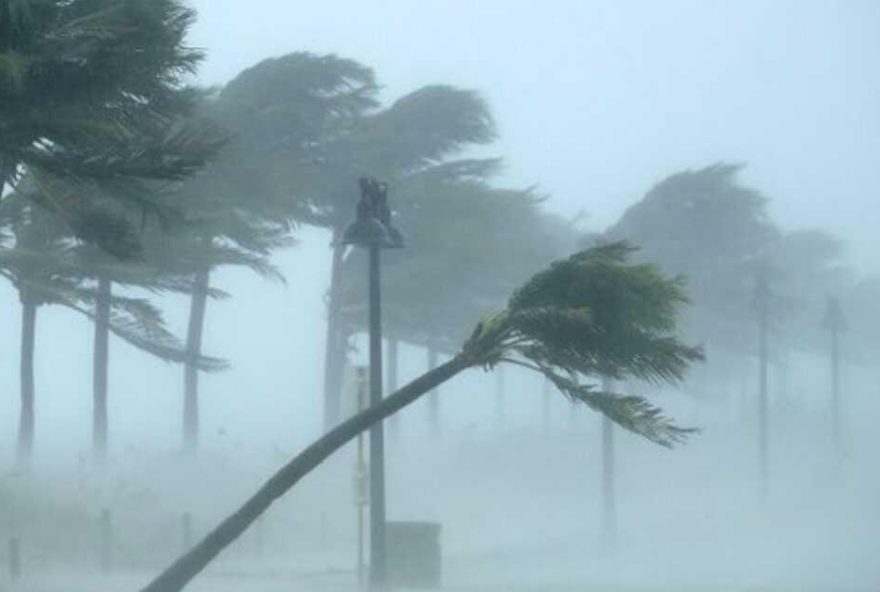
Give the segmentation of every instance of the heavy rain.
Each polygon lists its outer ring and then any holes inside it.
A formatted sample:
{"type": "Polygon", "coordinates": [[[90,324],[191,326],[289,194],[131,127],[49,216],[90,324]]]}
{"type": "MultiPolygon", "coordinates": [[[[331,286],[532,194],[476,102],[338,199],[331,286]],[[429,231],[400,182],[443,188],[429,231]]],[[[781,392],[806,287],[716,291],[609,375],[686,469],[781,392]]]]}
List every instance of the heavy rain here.
{"type": "Polygon", "coordinates": [[[668,0],[461,1],[0,0],[0,375],[0,592],[319,592],[415,590],[470,592],[872,592],[880,589],[880,466],[876,458],[880,412],[880,239],[880,4],[873,0],[668,0]]]}

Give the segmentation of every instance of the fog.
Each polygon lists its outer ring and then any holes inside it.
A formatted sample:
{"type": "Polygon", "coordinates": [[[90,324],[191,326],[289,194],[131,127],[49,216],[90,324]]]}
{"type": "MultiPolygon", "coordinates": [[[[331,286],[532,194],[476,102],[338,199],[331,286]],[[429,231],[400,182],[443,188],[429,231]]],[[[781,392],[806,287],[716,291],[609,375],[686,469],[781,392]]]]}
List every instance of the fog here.
{"type": "MultiPolygon", "coordinates": [[[[741,2],[566,0],[546,4],[519,0],[290,3],[277,0],[192,0],[198,14],[187,41],[207,54],[192,82],[219,88],[262,60],[297,52],[341,55],[375,70],[380,108],[428,84],[446,84],[480,93],[497,125],[497,140],[467,146],[459,156],[504,159],[493,187],[533,188],[541,211],[572,232],[528,261],[524,256],[503,270],[514,288],[554,259],[593,244],[595,236],[632,239],[621,218],[665,178],[722,163],[742,164],[735,182],[766,197],[766,215],[780,236],[812,228],[839,239],[841,250],[791,284],[778,280],[781,305],[769,330],[767,479],[762,479],[759,449],[760,350],[751,304],[752,274],[736,288],[690,277],[691,267],[660,266],[669,276],[682,272],[694,304],[676,333],[687,343],[705,347],[706,358],[673,384],[627,380],[614,386],[646,398],[681,426],[699,430],[669,449],[614,426],[613,524],[609,527],[602,417],[549,388],[542,376],[520,367],[471,368],[438,387],[438,408],[425,396],[385,422],[387,518],[440,524],[443,591],[766,592],[867,592],[880,589],[880,472],[877,468],[879,318],[870,288],[880,270],[876,199],[880,191],[880,4],[871,0],[741,2]],[[822,319],[827,296],[839,297],[848,318],[840,344],[838,437],[833,430],[832,371],[822,319]],[[732,326],[731,339],[701,313],[717,306],[732,326]]],[[[298,244],[270,253],[285,282],[271,282],[247,269],[227,265],[212,270],[211,285],[230,296],[209,302],[201,351],[229,360],[229,370],[199,374],[200,420],[198,452],[181,453],[182,369],[110,336],[109,454],[105,465],[92,455],[93,322],[61,306],[41,306],[36,329],[36,433],[29,467],[17,462],[21,312],[16,285],[0,283],[0,321],[7,330],[0,344],[0,592],[138,591],[247,499],[276,470],[324,433],[324,391],[332,237],[326,228],[301,222],[290,230],[298,244]],[[8,544],[14,538],[21,546],[20,574],[14,577],[8,544]],[[102,542],[101,513],[107,510],[113,523],[102,542]]],[[[356,444],[352,441],[297,484],[186,588],[198,592],[336,591],[366,589],[357,572],[356,444]]],[[[186,337],[190,310],[189,294],[151,294],[174,335],[186,337]]],[[[400,339],[398,387],[426,371],[426,341],[400,339]]],[[[363,319],[350,335],[349,366],[369,364],[363,319]]],[[[444,287],[451,310],[482,310],[477,294],[444,287]]],[[[421,244],[400,216],[409,251],[421,244]]],[[[450,332],[466,339],[479,316],[450,332]]],[[[647,244],[636,260],[658,262],[647,244]]],[[[391,181],[388,199],[405,202],[391,181]]],[[[359,190],[351,183],[351,217],[359,190]]]]}

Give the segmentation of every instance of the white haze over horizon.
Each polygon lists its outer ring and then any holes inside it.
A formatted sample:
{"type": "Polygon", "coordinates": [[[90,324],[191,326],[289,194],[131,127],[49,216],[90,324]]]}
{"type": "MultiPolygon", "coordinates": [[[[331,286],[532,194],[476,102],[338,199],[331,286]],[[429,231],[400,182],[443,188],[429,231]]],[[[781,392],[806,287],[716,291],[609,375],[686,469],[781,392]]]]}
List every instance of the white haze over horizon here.
{"type": "MultiPolygon", "coordinates": [[[[877,198],[880,185],[880,1],[634,1],[418,0],[293,2],[281,0],[193,0],[201,15],[190,40],[208,52],[199,82],[220,85],[264,58],[302,50],[350,57],[374,68],[388,101],[428,83],[447,83],[477,90],[487,98],[498,123],[501,138],[484,152],[505,158],[504,184],[537,186],[548,195],[547,208],[566,216],[587,213],[586,227],[605,228],[661,178],[676,171],[724,161],[748,163],[742,178],[771,198],[771,214],[785,228],[822,227],[846,240],[850,260],[865,273],[878,272],[877,198]]],[[[555,396],[545,425],[540,380],[515,369],[507,370],[505,420],[499,420],[494,377],[474,370],[442,387],[443,433],[431,434],[424,400],[402,413],[397,440],[389,434],[389,518],[443,522],[447,590],[549,592],[591,589],[614,592],[871,592],[880,589],[880,475],[874,455],[880,411],[876,365],[846,362],[844,376],[847,453],[840,464],[829,453],[827,359],[806,350],[793,355],[787,389],[777,372],[771,371],[773,488],[766,502],[758,493],[754,412],[757,378],[754,364],[698,401],[669,389],[651,396],[683,424],[704,429],[685,446],[669,452],[622,433],[618,438],[620,541],[617,555],[604,554],[599,543],[599,420],[555,396]]],[[[18,407],[19,306],[14,289],[0,283],[0,323],[7,328],[0,351],[0,494],[17,491],[13,504],[49,503],[38,523],[79,524],[111,505],[128,543],[121,552],[131,569],[102,579],[95,574],[93,540],[59,532],[58,542],[80,550],[54,572],[32,573],[42,556],[28,556],[31,573],[13,592],[134,591],[178,549],[176,520],[182,508],[194,511],[197,535],[224,515],[320,431],[325,292],[329,279],[329,236],[322,230],[301,228],[299,245],[275,257],[288,285],[269,284],[242,270],[220,270],[213,280],[233,298],[208,304],[204,352],[230,359],[230,371],[201,377],[203,463],[194,467],[179,459],[182,368],[157,362],[112,338],[110,380],[111,473],[105,480],[96,476],[88,461],[91,413],[91,324],[62,309],[44,306],[39,312],[36,359],[37,420],[33,484],[12,470],[18,407]]],[[[352,590],[351,447],[281,501],[265,522],[266,553],[257,561],[252,531],[192,591],[352,590]]],[[[184,335],[188,303],[184,298],[162,297],[172,330],[184,335]]],[[[424,351],[402,348],[401,382],[422,372],[424,351]]],[[[7,592],[7,576],[0,566],[0,591],[7,592]]],[[[354,361],[366,361],[363,341],[354,361]]]]}

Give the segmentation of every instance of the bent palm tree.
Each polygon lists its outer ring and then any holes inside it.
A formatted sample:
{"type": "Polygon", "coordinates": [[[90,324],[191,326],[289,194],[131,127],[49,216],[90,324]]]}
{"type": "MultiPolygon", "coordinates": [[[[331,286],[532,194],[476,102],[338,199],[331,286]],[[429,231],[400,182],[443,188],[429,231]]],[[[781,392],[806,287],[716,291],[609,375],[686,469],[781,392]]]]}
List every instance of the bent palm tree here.
{"type": "Polygon", "coordinates": [[[674,335],[679,307],[686,302],[679,279],[665,279],[654,266],[626,263],[632,248],[624,243],[615,243],[578,253],[538,274],[513,294],[504,310],[479,324],[455,356],[323,435],[270,478],[249,500],[152,582],[141,592],[178,592],[232,542],[274,502],[339,448],[360,434],[468,368],[484,367],[488,370],[501,363],[518,364],[542,373],[566,396],[605,415],[620,426],[666,447],[682,441],[693,430],[676,426],[657,409],[641,398],[601,391],[583,381],[601,376],[622,379],[632,377],[655,382],[675,382],[681,379],[690,363],[703,358],[700,349],[681,344],[674,335]]]}

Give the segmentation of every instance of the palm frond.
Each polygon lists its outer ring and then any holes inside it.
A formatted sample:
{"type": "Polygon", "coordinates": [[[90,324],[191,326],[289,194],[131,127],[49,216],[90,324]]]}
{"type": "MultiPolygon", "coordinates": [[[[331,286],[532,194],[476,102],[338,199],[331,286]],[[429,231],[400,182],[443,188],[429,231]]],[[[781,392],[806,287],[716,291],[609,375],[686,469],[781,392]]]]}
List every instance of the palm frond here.
{"type": "Polygon", "coordinates": [[[628,257],[635,249],[623,242],[590,248],[556,263],[534,276],[512,295],[507,308],[479,323],[462,351],[474,364],[490,368],[500,363],[517,364],[543,373],[567,396],[585,403],[626,428],[664,446],[669,446],[681,440],[694,430],[677,427],[643,399],[598,392],[586,383],[604,377],[623,380],[630,378],[657,384],[674,384],[682,380],[688,367],[703,358],[702,348],[685,345],[674,334],[679,309],[686,301],[681,280],[665,278],[654,266],[629,264],[628,257]]]}
{"type": "Polygon", "coordinates": [[[591,386],[582,384],[553,372],[545,372],[545,376],[563,393],[572,400],[584,404],[607,417],[621,427],[664,447],[669,447],[682,442],[690,435],[699,432],[694,428],[684,428],[676,426],[661,410],[640,397],[600,391],[591,386]]]}

